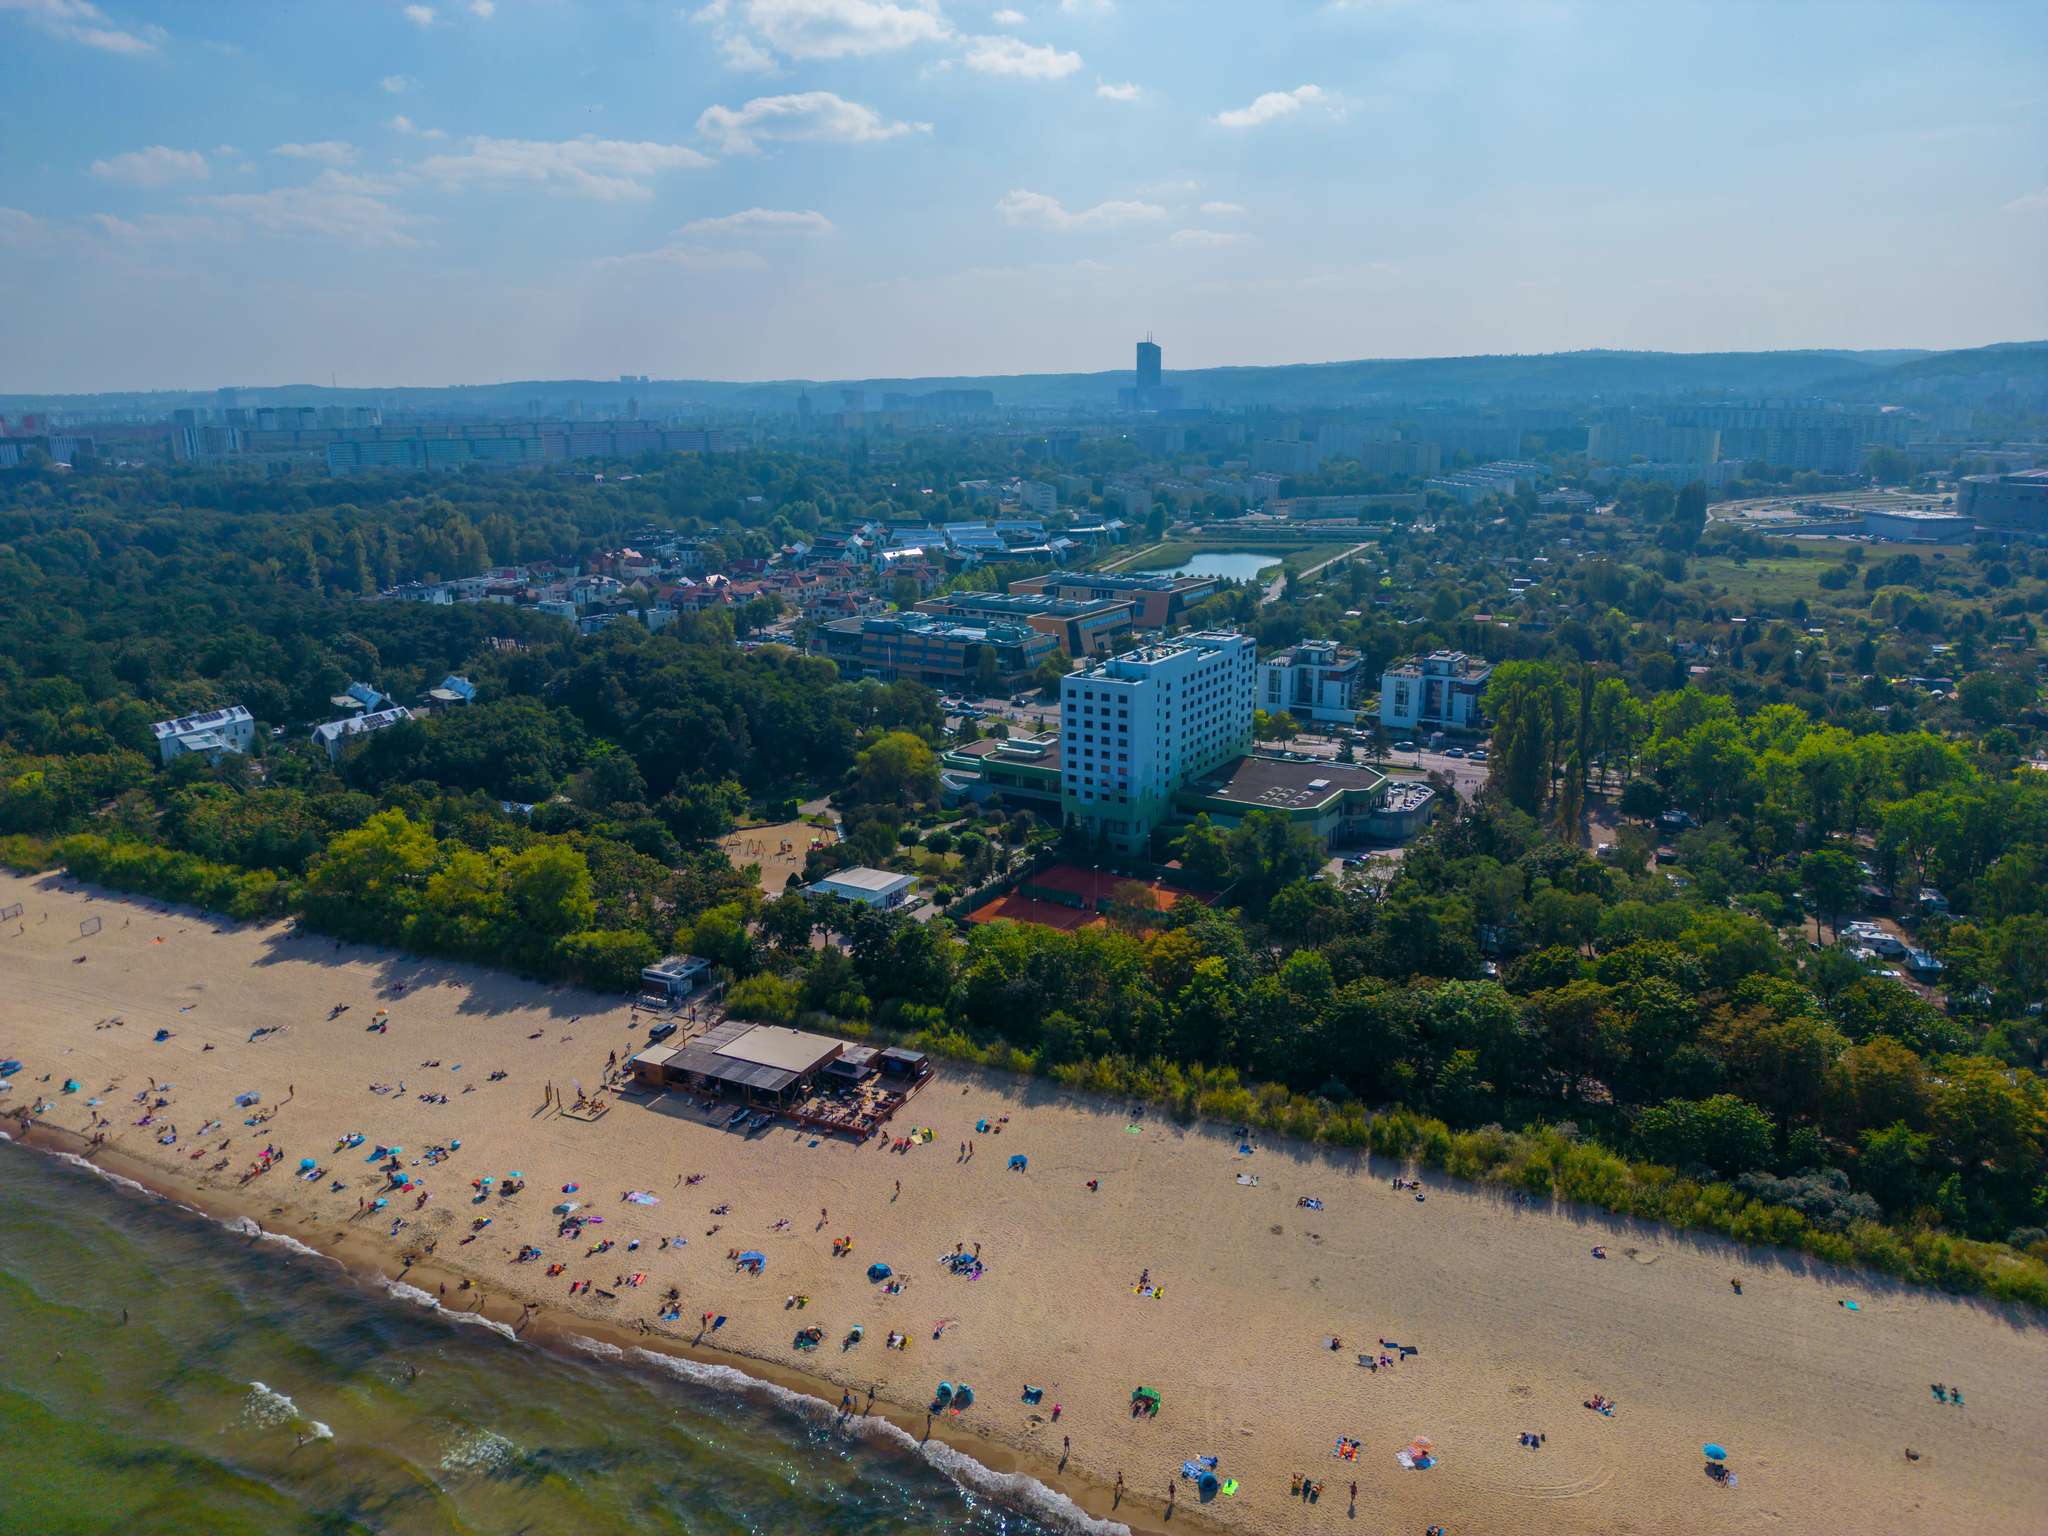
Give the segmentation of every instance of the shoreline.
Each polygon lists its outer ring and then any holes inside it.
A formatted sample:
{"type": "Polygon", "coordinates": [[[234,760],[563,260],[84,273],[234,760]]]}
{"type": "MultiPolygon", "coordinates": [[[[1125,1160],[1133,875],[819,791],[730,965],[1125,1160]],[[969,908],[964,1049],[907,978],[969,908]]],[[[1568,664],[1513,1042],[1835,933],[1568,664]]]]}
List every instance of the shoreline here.
{"type": "Polygon", "coordinates": [[[2019,1309],[1563,1202],[1529,1205],[1426,1169],[1427,1194],[1391,1191],[1392,1160],[1172,1118],[1153,1106],[950,1062],[908,1116],[934,1133],[905,1153],[784,1128],[744,1139],[684,1098],[621,1101],[598,1121],[553,1112],[542,1089],[590,1082],[646,1034],[629,1005],[573,987],[149,903],[47,876],[0,876],[0,901],[26,900],[26,925],[0,933],[0,981],[12,996],[0,1049],[29,1063],[8,1106],[48,1096],[37,1149],[76,1157],[96,1125],[115,1138],[82,1162],[225,1224],[322,1257],[407,1304],[447,1298],[449,1316],[546,1348],[625,1357],[776,1399],[815,1425],[834,1417],[835,1387],[878,1390],[872,1435],[1002,1506],[1040,1511],[1040,1495],[1149,1536],[1184,1527],[1301,1536],[1346,1523],[1345,1483],[1368,1530],[1513,1529],[1579,1536],[1680,1528],[1739,1536],[1846,1521],[1876,1536],[1962,1519],[1980,1536],[2036,1530],[2048,1483],[2030,1436],[2048,1385],[2048,1323],[2019,1309]],[[804,1323],[873,1331],[865,1349],[798,1350],[784,1294],[809,1296],[804,1323]],[[1175,1475],[1187,1457],[1219,1454],[1240,1491],[1203,1505],[1175,1475]],[[310,1186],[280,1171],[238,1183],[264,1144],[331,1166],[310,1186]],[[1740,1459],[1739,1499],[1703,1479],[1693,1448],[1712,1436],[1740,1459]],[[925,1404],[939,1378],[978,1387],[975,1408],[924,1428],[925,1404]],[[364,1152],[398,1143],[428,1202],[397,1194],[364,1152]],[[1399,1469],[1393,1453],[1418,1433],[1434,1437],[1442,1464],[1424,1475],[1399,1469]],[[1352,1356],[1377,1334],[1420,1347],[1391,1370],[1352,1356]],[[1970,1406],[1929,1419],[1928,1382],[1963,1381],[1970,1406]],[[656,1315],[727,1314],[714,1348],[656,1315]],[[964,1238],[989,1259],[976,1284],[943,1265],[964,1238]],[[724,1249],[765,1249],[769,1278],[736,1273],[724,1249]],[[599,1226],[567,1234],[547,1208],[567,1198],[599,1226]],[[1138,1383],[1164,1393],[1156,1422],[1126,1412],[1138,1383]],[[480,1180],[521,1170],[532,1192],[509,1199],[480,1180]],[[1302,1474],[1326,1481],[1320,1508],[1288,1494],[1302,1474]],[[1627,1405],[1611,1420],[1581,1407],[1596,1391],[1627,1405]],[[891,1262],[899,1284],[870,1283],[872,1260],[891,1262]],[[883,1328],[903,1331],[909,1351],[881,1350],[883,1328]],[[1019,1401],[1020,1382],[1043,1387],[1043,1410],[1019,1401]],[[844,1233],[858,1241],[852,1262],[827,1252],[844,1233]],[[1366,1454],[1331,1460],[1340,1436],[1366,1454]],[[1517,1440],[1547,1430],[1540,1456],[1517,1440]]]}
{"type": "MultiPolygon", "coordinates": [[[[266,1223],[253,1210],[225,1210],[209,1189],[167,1187],[160,1171],[108,1144],[92,1149],[86,1136],[70,1128],[9,1116],[0,1138],[28,1152],[85,1167],[115,1185],[188,1211],[254,1245],[268,1242],[333,1265],[353,1283],[380,1293],[388,1304],[425,1306],[445,1316],[449,1326],[487,1326],[509,1342],[568,1353],[590,1360],[629,1360],[636,1354],[725,1371],[745,1380],[734,1389],[767,1395],[786,1411],[844,1419],[865,1439],[873,1421],[888,1425],[899,1438],[892,1449],[919,1457],[980,1496],[1001,1500],[1031,1518],[1092,1536],[1169,1536],[1170,1527],[1112,1509],[1114,1489],[1080,1474],[1026,1465],[1027,1458],[1000,1444],[935,1421],[926,1433],[911,1414],[877,1401],[863,1412],[843,1416],[828,1393],[833,1382],[743,1352],[708,1348],[650,1328],[646,1332],[548,1305],[515,1308],[478,1293],[478,1306],[467,1310],[442,1301],[448,1286],[466,1278],[459,1268],[430,1255],[392,1274],[364,1244],[321,1242],[311,1224],[271,1212],[266,1223]],[[1051,1497],[1042,1502],[1020,1498],[1004,1485],[1022,1477],[1051,1497]],[[979,1475],[925,1452],[927,1441],[938,1444],[979,1471],[979,1475]],[[336,1248],[365,1248],[364,1254],[344,1257],[336,1248]]],[[[1221,1530],[1177,1503],[1171,1518],[1175,1528],[1221,1530]]]]}

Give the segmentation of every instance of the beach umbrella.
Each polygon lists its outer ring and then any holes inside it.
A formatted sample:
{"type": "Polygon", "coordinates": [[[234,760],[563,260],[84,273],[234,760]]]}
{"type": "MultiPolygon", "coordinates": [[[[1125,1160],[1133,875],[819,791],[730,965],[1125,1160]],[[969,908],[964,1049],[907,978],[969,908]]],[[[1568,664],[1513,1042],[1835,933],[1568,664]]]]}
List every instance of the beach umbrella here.
{"type": "Polygon", "coordinates": [[[1717,1462],[1724,1461],[1728,1454],[1723,1447],[1715,1443],[1708,1443],[1702,1446],[1703,1454],[1710,1460],[1717,1462]]]}
{"type": "Polygon", "coordinates": [[[765,1254],[757,1250],[749,1250],[739,1255],[739,1263],[752,1263],[765,1265],[765,1254]]]}
{"type": "Polygon", "coordinates": [[[316,1160],[310,1157],[302,1157],[299,1163],[300,1170],[312,1169],[317,1166],[316,1160]]]}

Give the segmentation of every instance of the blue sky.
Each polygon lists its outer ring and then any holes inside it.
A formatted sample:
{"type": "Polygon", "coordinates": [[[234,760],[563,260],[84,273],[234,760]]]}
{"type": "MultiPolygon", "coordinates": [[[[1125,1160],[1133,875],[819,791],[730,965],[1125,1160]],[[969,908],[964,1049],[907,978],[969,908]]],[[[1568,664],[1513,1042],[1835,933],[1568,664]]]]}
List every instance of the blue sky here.
{"type": "Polygon", "coordinates": [[[1608,346],[1708,351],[1809,345],[1946,346],[2048,336],[2048,6],[1655,0],[679,0],[278,0],[1,0],[0,390],[190,387],[336,379],[357,386],[640,373],[729,379],[1128,368],[1132,337],[1157,332],[1170,367],[1608,346]]]}

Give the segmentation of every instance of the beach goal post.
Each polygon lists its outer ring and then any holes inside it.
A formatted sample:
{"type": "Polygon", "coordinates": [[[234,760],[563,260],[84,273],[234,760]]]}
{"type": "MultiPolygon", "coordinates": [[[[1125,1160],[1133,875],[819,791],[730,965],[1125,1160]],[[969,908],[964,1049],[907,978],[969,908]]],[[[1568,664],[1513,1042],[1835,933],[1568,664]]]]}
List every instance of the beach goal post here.
{"type": "Polygon", "coordinates": [[[96,915],[80,920],[79,927],[79,934],[80,938],[92,936],[100,932],[102,927],[102,919],[96,915]]]}
{"type": "Polygon", "coordinates": [[[0,922],[17,920],[22,917],[24,909],[22,903],[17,902],[0,908],[0,922]]]}

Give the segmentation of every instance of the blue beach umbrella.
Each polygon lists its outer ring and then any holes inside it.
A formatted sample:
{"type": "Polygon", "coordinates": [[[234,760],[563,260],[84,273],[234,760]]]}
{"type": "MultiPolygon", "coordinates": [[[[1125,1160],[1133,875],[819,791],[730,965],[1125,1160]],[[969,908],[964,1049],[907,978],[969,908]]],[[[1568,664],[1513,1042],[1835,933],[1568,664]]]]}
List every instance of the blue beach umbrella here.
{"type": "Polygon", "coordinates": [[[1725,1448],[1716,1443],[1707,1443],[1702,1447],[1703,1453],[1708,1459],[1718,1462],[1726,1460],[1728,1454],[1725,1448]]]}

